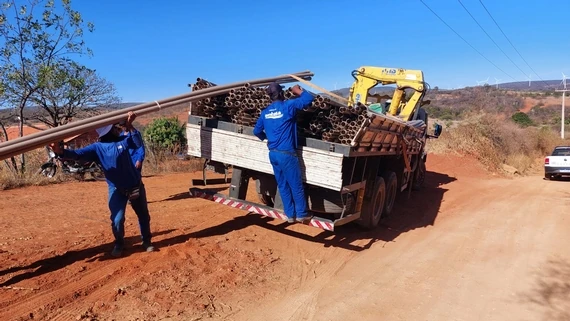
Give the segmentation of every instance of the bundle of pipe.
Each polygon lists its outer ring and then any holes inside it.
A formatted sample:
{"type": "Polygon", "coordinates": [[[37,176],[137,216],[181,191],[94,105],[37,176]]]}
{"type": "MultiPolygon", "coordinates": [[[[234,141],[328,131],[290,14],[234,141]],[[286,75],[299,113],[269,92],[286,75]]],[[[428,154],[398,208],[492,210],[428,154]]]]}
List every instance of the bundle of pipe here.
{"type": "MultiPolygon", "coordinates": [[[[365,107],[360,104],[353,106],[345,106],[327,97],[313,94],[315,98],[312,104],[297,114],[297,127],[300,133],[306,137],[310,137],[349,145],[367,116],[365,107]]],[[[192,106],[192,114],[220,120],[229,120],[234,123],[246,126],[254,126],[262,110],[272,102],[266,92],[266,87],[247,85],[233,90],[226,94],[194,102],[192,106]]],[[[197,82],[192,86],[193,90],[201,91],[205,88],[215,87],[216,85],[198,78],[197,82]]],[[[287,88],[284,92],[284,99],[290,99],[295,98],[291,90],[287,88]]]]}
{"type": "MultiPolygon", "coordinates": [[[[142,115],[178,105],[185,102],[198,101],[230,93],[232,89],[239,88],[243,86],[268,86],[271,82],[284,83],[296,82],[296,80],[288,75],[281,75],[281,76],[259,79],[219,86],[213,86],[203,89],[161,100],[143,104],[72,122],[63,126],[54,128],[28,135],[12,140],[0,143],[0,160],[6,159],[47,145],[50,143],[60,141],[69,137],[87,132],[103,126],[117,123],[125,119],[128,112],[133,111],[138,115],[142,115]]],[[[314,74],[308,71],[292,74],[306,80],[310,80],[314,74]]]]}

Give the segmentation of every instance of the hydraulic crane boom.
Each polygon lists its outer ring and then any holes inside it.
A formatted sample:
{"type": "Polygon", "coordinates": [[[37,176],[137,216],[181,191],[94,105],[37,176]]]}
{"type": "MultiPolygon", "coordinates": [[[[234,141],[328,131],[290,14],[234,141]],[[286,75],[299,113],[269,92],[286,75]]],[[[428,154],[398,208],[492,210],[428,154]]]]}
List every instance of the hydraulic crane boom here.
{"type": "Polygon", "coordinates": [[[398,68],[363,66],[351,73],[355,80],[350,89],[348,100],[348,104],[352,106],[359,104],[369,105],[368,98],[386,98],[390,96],[370,95],[369,90],[380,84],[385,85],[396,84],[396,88],[391,98],[391,103],[389,108],[386,112],[393,116],[397,116],[406,121],[412,120],[419,105],[425,94],[425,85],[422,71],[418,70],[410,70],[398,68]],[[413,94],[407,101],[404,90],[408,88],[413,89],[413,94]]]}

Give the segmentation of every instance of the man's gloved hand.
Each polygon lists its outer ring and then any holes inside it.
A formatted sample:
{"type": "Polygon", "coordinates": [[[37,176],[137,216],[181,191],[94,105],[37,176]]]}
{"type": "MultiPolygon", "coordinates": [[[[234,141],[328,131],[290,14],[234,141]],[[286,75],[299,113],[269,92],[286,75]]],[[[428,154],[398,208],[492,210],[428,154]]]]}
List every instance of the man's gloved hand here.
{"type": "Polygon", "coordinates": [[[291,88],[291,92],[295,95],[299,97],[303,90],[298,84],[296,85],[291,88]]]}
{"type": "Polygon", "coordinates": [[[137,117],[135,113],[131,111],[127,114],[127,119],[125,123],[125,127],[127,127],[127,129],[131,129],[133,128],[132,124],[136,118],[137,117]]]}
{"type": "Polygon", "coordinates": [[[64,151],[62,147],[61,141],[57,143],[53,143],[49,144],[49,146],[53,152],[57,155],[63,155],[64,151]]]}

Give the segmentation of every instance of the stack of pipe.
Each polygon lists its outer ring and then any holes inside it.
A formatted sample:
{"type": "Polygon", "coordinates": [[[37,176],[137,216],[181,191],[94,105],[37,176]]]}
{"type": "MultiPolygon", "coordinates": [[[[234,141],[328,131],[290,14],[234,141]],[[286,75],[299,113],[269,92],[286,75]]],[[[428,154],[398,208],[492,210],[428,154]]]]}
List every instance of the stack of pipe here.
{"type": "MultiPolygon", "coordinates": [[[[250,86],[266,86],[273,82],[282,83],[289,83],[298,81],[289,75],[281,75],[281,76],[259,79],[219,86],[214,86],[210,82],[209,87],[187,93],[177,96],[157,101],[146,103],[69,123],[63,126],[53,128],[0,143],[0,160],[6,159],[47,145],[77,135],[108,125],[118,123],[126,118],[127,113],[132,111],[139,115],[147,114],[178,105],[182,103],[196,101],[204,101],[209,98],[216,97],[230,93],[232,89],[239,88],[245,85],[250,86]]],[[[309,81],[314,74],[308,71],[291,74],[309,81]]],[[[206,82],[202,82],[202,85],[206,86],[206,82]]]]}
{"type": "MultiPolygon", "coordinates": [[[[297,127],[301,135],[331,142],[346,144],[350,143],[367,117],[366,109],[363,105],[347,106],[325,96],[312,94],[316,97],[311,104],[297,114],[297,127]]],[[[233,89],[227,94],[193,102],[192,107],[192,114],[204,117],[227,121],[246,126],[254,126],[262,110],[272,103],[264,87],[247,84],[239,88],[233,89]]],[[[192,84],[192,90],[198,91],[217,86],[198,77],[196,84],[192,84]]],[[[284,91],[284,99],[294,99],[295,95],[288,89],[284,91]]]]}

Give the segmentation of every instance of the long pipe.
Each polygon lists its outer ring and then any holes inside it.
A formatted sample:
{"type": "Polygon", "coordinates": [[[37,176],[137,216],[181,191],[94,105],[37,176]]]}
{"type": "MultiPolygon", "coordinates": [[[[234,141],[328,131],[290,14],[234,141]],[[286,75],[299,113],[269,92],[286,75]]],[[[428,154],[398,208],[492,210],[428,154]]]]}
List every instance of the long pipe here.
{"type": "MultiPolygon", "coordinates": [[[[73,122],[62,126],[49,129],[45,131],[32,134],[17,138],[6,142],[0,143],[0,151],[5,147],[21,142],[43,136],[43,135],[73,127],[85,125],[97,120],[119,115],[123,116],[130,111],[136,111],[155,106],[164,106],[173,101],[177,101],[180,103],[194,100],[198,100],[197,95],[212,94],[198,99],[202,99],[212,97],[229,92],[232,89],[249,84],[257,86],[267,85],[272,82],[285,83],[295,81],[293,78],[287,75],[274,77],[233,83],[225,85],[210,87],[184,94],[168,98],[158,101],[146,103],[119,110],[96,116],[73,122]]],[[[314,74],[309,71],[305,71],[294,74],[300,77],[311,78],[314,74]]]]}
{"type": "MultiPolygon", "coordinates": [[[[2,160],[46,145],[50,143],[104,126],[116,123],[125,119],[125,114],[130,111],[135,111],[138,115],[142,115],[160,110],[164,108],[168,108],[185,102],[199,100],[211,97],[229,92],[231,89],[248,84],[252,86],[262,86],[267,85],[272,82],[284,83],[296,81],[289,76],[279,76],[277,77],[254,80],[226,85],[206,88],[201,90],[169,98],[153,103],[147,103],[100,115],[67,124],[63,126],[49,129],[45,131],[28,135],[9,141],[0,144],[0,160],[2,160]]],[[[314,74],[307,72],[298,73],[299,77],[309,78],[314,74]]]]}

